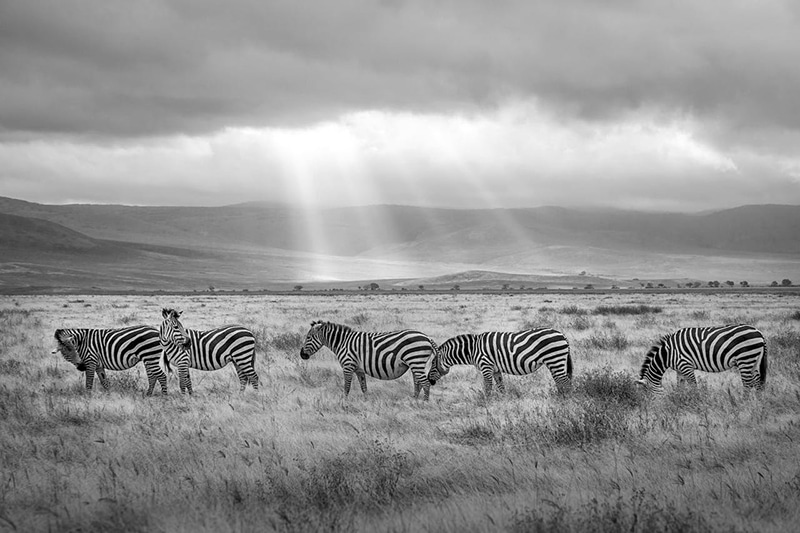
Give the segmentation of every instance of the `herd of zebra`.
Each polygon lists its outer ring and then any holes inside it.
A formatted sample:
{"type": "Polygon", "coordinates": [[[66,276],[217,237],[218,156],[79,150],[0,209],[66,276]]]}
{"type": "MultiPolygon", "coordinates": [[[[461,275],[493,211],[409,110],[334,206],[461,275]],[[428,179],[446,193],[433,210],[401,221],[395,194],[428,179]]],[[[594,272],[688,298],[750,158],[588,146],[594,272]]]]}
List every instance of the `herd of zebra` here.
{"type": "MultiPolygon", "coordinates": [[[[562,333],[552,328],[531,329],[515,332],[489,332],[457,335],[438,346],[429,336],[419,331],[369,332],[357,331],[348,326],[330,322],[314,321],[300,349],[301,359],[308,359],[324,346],[335,353],[343,371],[345,397],[349,392],[354,373],[358,379],[362,392],[367,393],[366,375],[387,381],[397,379],[410,370],[414,380],[414,397],[418,399],[421,389],[427,401],[430,388],[455,365],[474,365],[483,376],[485,394],[489,398],[494,383],[500,392],[504,391],[502,374],[528,375],[545,365],[560,392],[569,391],[573,373],[573,364],[568,341],[562,333]]],[[[243,392],[248,383],[258,390],[259,378],[255,370],[255,336],[246,327],[231,325],[205,331],[185,329],[179,318],[181,313],[173,309],[163,309],[161,327],[137,326],[115,329],[59,329],[55,330],[56,350],[85,375],[86,389],[92,390],[95,373],[105,389],[109,388],[105,370],[117,371],[132,368],[141,361],[145,365],[148,381],[147,396],[152,394],[156,382],[160,382],[162,395],[167,393],[167,373],[176,368],[181,392],[193,393],[189,369],[212,371],[233,363],[243,392]]],[[[638,383],[654,393],[663,393],[662,378],[667,369],[676,370],[679,380],[696,384],[694,371],[719,372],[737,367],[745,388],[763,389],[767,374],[767,348],[762,332],[749,325],[684,328],[660,338],[647,353],[640,370],[638,383]]]]}

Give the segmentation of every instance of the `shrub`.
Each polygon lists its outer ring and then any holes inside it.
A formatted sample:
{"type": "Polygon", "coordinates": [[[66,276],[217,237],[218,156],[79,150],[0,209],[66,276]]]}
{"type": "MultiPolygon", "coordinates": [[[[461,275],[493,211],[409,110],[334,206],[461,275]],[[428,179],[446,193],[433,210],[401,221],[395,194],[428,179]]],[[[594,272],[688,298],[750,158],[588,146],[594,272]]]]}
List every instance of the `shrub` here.
{"type": "Polygon", "coordinates": [[[573,315],[587,315],[588,311],[573,304],[574,305],[565,306],[560,309],[560,314],[573,315]]]}
{"type": "Polygon", "coordinates": [[[483,444],[487,444],[495,439],[495,432],[488,426],[478,423],[472,423],[457,431],[453,432],[448,435],[450,441],[457,444],[473,446],[483,444]]]}
{"type": "Polygon", "coordinates": [[[519,444],[543,444],[553,446],[580,446],[597,443],[612,438],[624,438],[629,435],[627,415],[629,411],[613,405],[594,401],[585,397],[566,400],[559,404],[546,406],[543,410],[536,412],[525,412],[516,417],[510,418],[503,424],[500,433],[500,438],[519,444]]]}
{"type": "Polygon", "coordinates": [[[693,319],[698,320],[707,320],[709,317],[709,312],[705,310],[695,310],[690,313],[690,317],[693,319]]]}
{"type": "Polygon", "coordinates": [[[370,320],[369,316],[365,313],[360,313],[351,317],[349,321],[353,324],[357,326],[362,326],[368,323],[370,320]]]}
{"type": "Polygon", "coordinates": [[[584,395],[591,400],[622,405],[628,407],[636,407],[642,404],[643,396],[636,384],[634,376],[626,372],[613,370],[609,367],[604,367],[594,372],[580,375],[575,381],[575,393],[584,395]]]}
{"type": "Polygon", "coordinates": [[[800,310],[798,310],[793,313],[789,315],[789,319],[792,320],[800,320],[800,310]]]}
{"type": "Polygon", "coordinates": [[[290,332],[285,332],[273,336],[270,343],[272,347],[277,350],[287,352],[287,353],[298,352],[302,346],[305,339],[305,335],[300,333],[290,332]]]}
{"type": "Polygon", "coordinates": [[[660,307],[640,304],[638,305],[616,305],[612,306],[608,305],[601,305],[595,308],[593,313],[597,315],[641,315],[651,313],[660,313],[664,310],[660,307]]]}
{"type": "Polygon", "coordinates": [[[322,457],[313,462],[298,464],[299,474],[296,479],[280,468],[267,472],[274,498],[279,509],[279,514],[284,516],[292,523],[296,517],[306,514],[309,509],[323,513],[327,512],[368,511],[376,512],[382,507],[397,500],[403,480],[413,475],[415,466],[408,454],[396,450],[389,444],[383,441],[376,440],[371,442],[358,442],[334,457],[322,457]]]}
{"type": "Polygon", "coordinates": [[[671,502],[664,503],[662,498],[657,498],[652,494],[645,494],[644,489],[638,489],[628,496],[618,492],[616,499],[593,498],[587,503],[580,506],[559,506],[551,501],[549,506],[538,505],[521,513],[515,513],[509,530],[514,533],[529,532],[568,532],[579,531],[592,533],[597,532],[646,532],[650,531],[673,532],[706,532],[714,529],[706,517],[706,509],[699,513],[683,504],[678,506],[671,502]]]}
{"type": "Polygon", "coordinates": [[[590,328],[592,326],[592,322],[587,315],[578,315],[574,316],[570,323],[571,328],[577,331],[583,331],[590,328]]]}
{"type": "Polygon", "coordinates": [[[612,350],[625,350],[630,344],[627,338],[623,333],[616,329],[612,329],[596,332],[589,337],[585,341],[588,347],[597,349],[612,350]]]}

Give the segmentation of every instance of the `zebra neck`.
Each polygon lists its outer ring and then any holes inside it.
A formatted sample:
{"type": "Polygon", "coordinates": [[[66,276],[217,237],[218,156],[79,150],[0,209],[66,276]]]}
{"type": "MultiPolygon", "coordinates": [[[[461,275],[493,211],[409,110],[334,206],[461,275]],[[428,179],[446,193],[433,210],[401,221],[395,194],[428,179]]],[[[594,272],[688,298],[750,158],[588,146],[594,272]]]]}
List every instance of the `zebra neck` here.
{"type": "Polygon", "coordinates": [[[442,357],[442,366],[446,369],[453,365],[473,365],[475,362],[475,338],[470,336],[469,338],[465,339],[462,344],[458,345],[457,349],[450,352],[442,357]]]}
{"type": "Polygon", "coordinates": [[[325,345],[332,351],[338,354],[340,349],[347,343],[345,342],[349,335],[353,333],[352,331],[336,324],[331,324],[322,337],[323,343],[325,345]]]}

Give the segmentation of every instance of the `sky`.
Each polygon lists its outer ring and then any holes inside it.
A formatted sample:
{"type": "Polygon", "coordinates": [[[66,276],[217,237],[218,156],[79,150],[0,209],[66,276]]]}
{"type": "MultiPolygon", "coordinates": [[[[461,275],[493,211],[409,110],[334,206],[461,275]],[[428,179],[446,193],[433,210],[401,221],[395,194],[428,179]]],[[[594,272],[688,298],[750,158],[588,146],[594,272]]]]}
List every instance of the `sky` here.
{"type": "Polygon", "coordinates": [[[54,204],[81,202],[147,205],[218,205],[255,201],[307,206],[387,204],[482,208],[552,205],[693,211],[766,203],[800,204],[800,3],[789,0],[609,1],[444,0],[410,1],[145,0],[133,2],[82,0],[0,0],[0,196],[54,204]]]}

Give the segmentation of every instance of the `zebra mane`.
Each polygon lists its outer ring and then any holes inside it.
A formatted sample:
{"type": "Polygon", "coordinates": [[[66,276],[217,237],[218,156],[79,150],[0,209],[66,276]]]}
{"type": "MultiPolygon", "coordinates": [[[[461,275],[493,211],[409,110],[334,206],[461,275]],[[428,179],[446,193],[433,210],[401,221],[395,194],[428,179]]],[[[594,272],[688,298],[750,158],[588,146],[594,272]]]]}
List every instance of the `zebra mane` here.
{"type": "Polygon", "coordinates": [[[640,369],[640,379],[642,379],[644,375],[645,370],[649,367],[654,357],[670,336],[670,334],[666,334],[661,336],[657,342],[653,345],[651,347],[644,359],[640,369]]]}
{"type": "Polygon", "coordinates": [[[56,329],[55,332],[54,337],[58,342],[62,342],[71,337],[73,336],[69,334],[63,329],[56,329]]]}
{"type": "Polygon", "coordinates": [[[312,328],[315,327],[327,326],[342,329],[348,331],[352,331],[352,327],[342,324],[335,323],[328,321],[312,321],[311,324],[312,328]]]}

